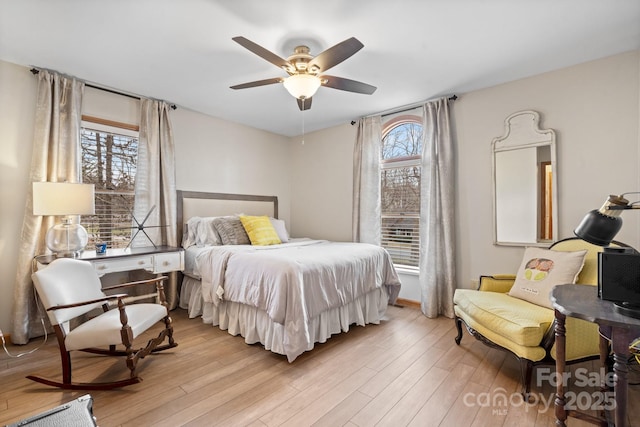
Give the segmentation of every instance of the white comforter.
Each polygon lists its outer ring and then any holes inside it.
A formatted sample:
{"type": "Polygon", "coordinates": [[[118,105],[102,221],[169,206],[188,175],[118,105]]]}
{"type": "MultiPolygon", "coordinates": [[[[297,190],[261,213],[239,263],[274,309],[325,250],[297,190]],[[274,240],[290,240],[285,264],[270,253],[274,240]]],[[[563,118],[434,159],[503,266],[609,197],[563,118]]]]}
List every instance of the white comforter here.
{"type": "Polygon", "coordinates": [[[395,301],[400,289],[400,284],[389,255],[384,248],[370,244],[330,242],[321,240],[305,240],[297,242],[271,246],[213,246],[197,256],[196,263],[202,278],[202,294],[204,301],[218,305],[222,301],[233,301],[261,309],[275,322],[284,325],[288,332],[301,334],[300,339],[308,338],[307,324],[308,320],[328,309],[345,305],[375,289],[386,285],[391,304],[395,301]]]}

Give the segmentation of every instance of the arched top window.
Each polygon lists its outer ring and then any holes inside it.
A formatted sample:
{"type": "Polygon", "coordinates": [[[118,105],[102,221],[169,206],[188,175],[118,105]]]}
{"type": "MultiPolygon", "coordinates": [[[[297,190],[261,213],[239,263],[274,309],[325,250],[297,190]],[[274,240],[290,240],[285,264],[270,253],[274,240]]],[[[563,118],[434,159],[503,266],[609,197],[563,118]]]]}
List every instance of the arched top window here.
{"type": "Polygon", "coordinates": [[[382,245],[390,254],[395,265],[411,268],[417,268],[419,263],[419,227],[422,137],[423,131],[421,117],[414,115],[403,115],[392,118],[383,124],[383,135],[381,151],[381,181],[382,245]]]}
{"type": "Polygon", "coordinates": [[[420,157],[422,150],[422,126],[420,118],[416,116],[401,116],[387,122],[383,130],[382,149],[381,157],[383,161],[406,159],[420,157]]]}

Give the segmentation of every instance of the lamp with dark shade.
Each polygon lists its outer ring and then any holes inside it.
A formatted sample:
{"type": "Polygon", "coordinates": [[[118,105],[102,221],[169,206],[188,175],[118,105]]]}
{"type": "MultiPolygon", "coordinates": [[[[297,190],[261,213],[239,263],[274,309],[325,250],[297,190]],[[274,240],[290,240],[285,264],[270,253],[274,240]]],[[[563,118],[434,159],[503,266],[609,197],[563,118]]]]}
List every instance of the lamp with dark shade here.
{"type": "Polygon", "coordinates": [[[621,216],[622,210],[635,208],[622,196],[610,195],[603,205],[599,210],[593,210],[588,213],[574,231],[575,235],[584,240],[595,245],[602,246],[608,246],[622,227],[623,222],[621,216]]]}
{"type": "Polygon", "coordinates": [[[73,216],[94,214],[95,209],[94,194],[94,185],[90,184],[59,182],[33,182],[33,215],[63,216],[62,222],[51,227],[46,233],[46,246],[58,257],[76,257],[84,248],[88,241],[88,235],[86,230],[82,225],[73,223],[73,216]]]}
{"type": "Polygon", "coordinates": [[[614,301],[614,310],[621,314],[640,319],[640,254],[632,248],[612,248],[608,247],[622,227],[622,222],[621,214],[623,210],[640,209],[635,203],[630,203],[625,197],[626,193],[621,195],[610,195],[600,209],[591,211],[585,215],[581,222],[574,231],[576,236],[592,244],[605,247],[604,251],[598,254],[598,295],[602,300],[614,301]]]}

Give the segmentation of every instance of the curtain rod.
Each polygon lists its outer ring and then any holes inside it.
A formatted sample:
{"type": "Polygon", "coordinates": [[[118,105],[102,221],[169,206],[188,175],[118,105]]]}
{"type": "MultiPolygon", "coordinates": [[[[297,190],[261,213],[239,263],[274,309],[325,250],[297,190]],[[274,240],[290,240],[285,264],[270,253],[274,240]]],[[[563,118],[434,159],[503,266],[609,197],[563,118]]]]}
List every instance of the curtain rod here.
{"type": "MultiPolygon", "coordinates": [[[[399,113],[412,110],[420,106],[429,101],[424,101],[416,103],[403,106],[396,109],[387,110],[379,113],[375,113],[370,115],[364,116],[362,117],[371,117],[375,115],[385,116],[399,113]]],[[[458,96],[454,94],[446,99],[453,101],[457,100],[458,96]]],[[[357,121],[352,120],[350,125],[356,125],[357,121]]]]}
{"type": "MultiPolygon", "coordinates": [[[[85,86],[99,90],[127,97],[134,99],[140,100],[141,98],[140,96],[127,93],[104,87],[99,86],[89,83],[85,81],[85,86]]],[[[30,70],[33,75],[39,74],[40,70],[34,67],[30,70]]],[[[172,110],[176,110],[177,108],[176,104],[171,104],[170,107],[172,110]]]]}

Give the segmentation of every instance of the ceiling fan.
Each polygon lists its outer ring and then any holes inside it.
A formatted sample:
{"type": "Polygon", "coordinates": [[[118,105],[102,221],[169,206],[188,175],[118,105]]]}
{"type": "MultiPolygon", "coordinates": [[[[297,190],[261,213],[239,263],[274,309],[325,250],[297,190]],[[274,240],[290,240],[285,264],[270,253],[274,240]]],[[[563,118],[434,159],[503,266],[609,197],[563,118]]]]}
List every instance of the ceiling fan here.
{"type": "Polygon", "coordinates": [[[312,97],[320,86],[346,91],[364,94],[373,94],[377,88],[366,83],[339,77],[321,74],[352,56],[364,46],[360,41],[352,37],[322,52],[315,57],[311,55],[309,47],[303,45],[295,47],[292,55],[285,59],[241,36],[231,39],[262,58],[282,69],[287,73],[290,77],[279,77],[245,83],[231,86],[231,89],[242,89],[278,83],[282,83],[289,93],[296,98],[300,111],[308,110],[311,106],[312,97]]]}

